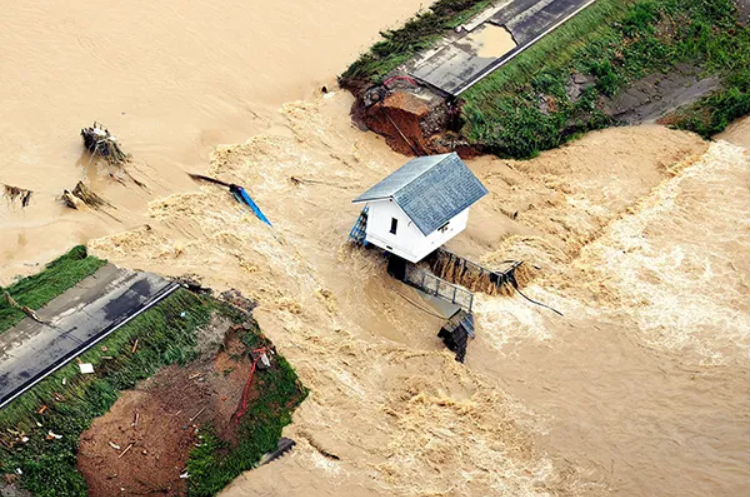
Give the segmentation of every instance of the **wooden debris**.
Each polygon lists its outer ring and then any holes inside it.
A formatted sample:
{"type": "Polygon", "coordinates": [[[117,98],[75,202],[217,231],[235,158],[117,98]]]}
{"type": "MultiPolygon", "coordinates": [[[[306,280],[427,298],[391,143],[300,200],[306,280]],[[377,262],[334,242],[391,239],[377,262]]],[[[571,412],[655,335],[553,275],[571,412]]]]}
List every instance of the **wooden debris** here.
{"type": "Polygon", "coordinates": [[[132,353],[135,353],[137,349],[139,343],[139,339],[136,339],[134,344],[132,348],[132,353]]]}
{"type": "Polygon", "coordinates": [[[80,199],[67,190],[64,191],[60,198],[63,203],[68,207],[75,210],[80,210],[84,211],[89,209],[84,202],[80,199]]]}
{"type": "Polygon", "coordinates": [[[15,301],[15,300],[6,290],[4,293],[4,298],[7,304],[11,307],[17,309],[21,311],[29,317],[34,320],[40,323],[44,323],[35,312],[35,311],[27,306],[22,306],[15,301]]]}
{"type": "Polygon", "coordinates": [[[20,199],[21,207],[24,208],[28,206],[32,195],[33,191],[26,189],[6,184],[3,184],[4,191],[3,195],[8,198],[10,203],[14,202],[18,199],[20,199]]]}
{"type": "Polygon", "coordinates": [[[195,421],[198,417],[206,408],[207,407],[203,407],[192,417],[188,420],[191,422],[195,421]]]}
{"type": "Polygon", "coordinates": [[[46,405],[44,405],[36,412],[41,415],[42,414],[48,409],[48,406],[46,405]]]}
{"type": "Polygon", "coordinates": [[[119,165],[129,161],[130,155],[126,153],[121,149],[116,137],[110,133],[108,129],[102,127],[100,123],[94,122],[92,127],[82,129],[81,133],[84,143],[85,148],[93,155],[97,154],[105,158],[110,164],[119,165]]]}
{"type": "Polygon", "coordinates": [[[134,443],[130,443],[126,449],[120,454],[118,455],[118,459],[123,457],[134,445],[134,443]]]}
{"type": "Polygon", "coordinates": [[[111,204],[95,193],[80,180],[72,191],[64,190],[61,199],[69,208],[80,210],[86,210],[86,207],[97,208],[104,206],[112,206],[111,204]]]}

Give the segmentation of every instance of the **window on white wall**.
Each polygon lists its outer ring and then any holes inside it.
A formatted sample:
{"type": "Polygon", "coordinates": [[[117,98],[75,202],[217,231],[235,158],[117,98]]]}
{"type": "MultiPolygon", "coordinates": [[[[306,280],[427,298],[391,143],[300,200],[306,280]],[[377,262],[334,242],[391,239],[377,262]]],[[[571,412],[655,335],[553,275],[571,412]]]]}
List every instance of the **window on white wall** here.
{"type": "Polygon", "coordinates": [[[392,234],[396,234],[397,232],[398,221],[396,218],[392,218],[391,221],[390,233],[392,234]]]}

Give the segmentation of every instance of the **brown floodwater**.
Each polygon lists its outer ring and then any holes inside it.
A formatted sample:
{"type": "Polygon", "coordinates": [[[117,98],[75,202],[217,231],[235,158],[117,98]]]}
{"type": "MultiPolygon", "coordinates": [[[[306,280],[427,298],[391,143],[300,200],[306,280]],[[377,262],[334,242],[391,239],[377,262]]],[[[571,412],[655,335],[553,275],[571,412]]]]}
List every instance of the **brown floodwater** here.
{"type": "Polygon", "coordinates": [[[345,239],[358,210],[349,200],[405,160],[342,119],[352,99],[340,94],[283,106],[286,126],[216,152],[209,172],[245,184],[277,228],[272,233],[220,189],[210,186],[150,203],[151,229],[137,229],[91,242],[92,250],[118,263],[171,274],[196,273],[212,288],[237,287],[262,302],[256,314],[265,333],[279,345],[312,392],[284,433],[299,442],[294,453],[237,479],[222,495],[359,495],[738,495],[748,488],[748,150],[722,142],[710,145],[694,135],[654,126],[613,129],[590,134],[570,145],[526,162],[480,158],[469,163],[491,192],[472,212],[468,229],[451,247],[488,264],[510,257],[523,257],[544,267],[527,292],[561,310],[563,318],[518,298],[477,296],[477,338],[471,343],[466,366],[457,365],[434,336],[442,322],[417,294],[387,278],[380,255],[350,248],[345,239]]]}
{"type": "Polygon", "coordinates": [[[304,98],[323,85],[334,86],[336,76],[377,38],[380,30],[397,25],[420,9],[420,0],[394,1],[357,0],[276,2],[272,1],[133,1],[97,6],[82,0],[52,2],[34,0],[22,2],[0,1],[0,117],[0,182],[36,191],[31,206],[23,211],[0,205],[0,256],[4,263],[0,273],[0,284],[6,284],[11,277],[34,270],[33,264],[49,260],[69,245],[142,223],[143,207],[150,197],[193,187],[182,170],[205,169],[210,153],[217,144],[242,142],[254,134],[274,126],[279,119],[278,107],[284,102],[304,98]],[[117,183],[91,169],[87,173],[99,191],[128,208],[110,216],[74,214],[58,204],[56,197],[82,179],[88,158],[83,155],[79,130],[96,120],[106,124],[136,158],[129,170],[148,185],[150,192],[117,183]]]}
{"type": "Polygon", "coordinates": [[[526,292],[564,312],[563,318],[519,298],[477,296],[477,337],[470,345],[466,366],[457,364],[435,336],[442,322],[419,295],[388,278],[380,254],[351,248],[345,240],[358,211],[350,199],[405,162],[377,137],[356,130],[349,124],[350,95],[317,93],[385,28],[416,12],[420,3],[356,1],[247,4],[168,1],[116,3],[96,10],[87,2],[5,2],[0,28],[0,112],[0,181],[38,191],[30,206],[0,205],[0,285],[79,242],[119,265],[173,275],[192,273],[219,291],[233,286],[260,301],[256,315],[263,329],[295,367],[311,394],[284,432],[299,443],[291,455],[238,478],[222,496],[560,495],[691,496],[748,494],[749,475],[749,179],[748,118],[739,121],[715,143],[658,126],[623,127],[595,133],[524,163],[484,157],[469,162],[491,193],[473,208],[467,231],[451,242],[451,248],[489,265],[517,256],[543,267],[526,292]],[[100,212],[75,212],[59,206],[54,195],[81,179],[86,164],[77,131],[95,119],[107,123],[134,157],[127,169],[149,186],[142,190],[129,181],[117,182],[93,167],[86,172],[93,187],[115,205],[100,212]],[[270,231],[221,188],[190,183],[182,172],[197,169],[246,186],[276,227],[270,231]]]}

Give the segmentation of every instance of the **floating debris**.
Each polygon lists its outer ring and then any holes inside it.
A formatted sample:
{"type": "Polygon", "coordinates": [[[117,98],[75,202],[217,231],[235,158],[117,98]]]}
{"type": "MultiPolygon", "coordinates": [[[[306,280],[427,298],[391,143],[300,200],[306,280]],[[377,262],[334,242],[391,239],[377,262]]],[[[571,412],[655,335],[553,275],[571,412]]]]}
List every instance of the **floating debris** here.
{"type": "Polygon", "coordinates": [[[522,261],[516,261],[510,260],[505,262],[510,264],[508,268],[499,271],[491,270],[457,255],[443,248],[440,248],[432,254],[429,262],[434,273],[441,278],[458,285],[462,285],[472,291],[479,291],[491,295],[501,295],[510,296],[521,287],[525,286],[532,277],[530,267],[522,261]]]}
{"type": "Polygon", "coordinates": [[[438,337],[442,339],[447,348],[456,354],[455,357],[456,361],[463,363],[465,358],[467,347],[468,338],[474,338],[475,334],[474,327],[474,315],[463,310],[459,310],[453,315],[450,318],[438,333],[438,337]]]}
{"type": "MultiPolygon", "coordinates": [[[[270,227],[273,227],[271,223],[244,188],[238,185],[229,183],[204,175],[188,173],[192,179],[205,181],[222,186],[228,187],[230,191],[238,202],[247,205],[253,211],[257,218],[266,224],[270,227]]],[[[295,180],[293,177],[293,183],[295,180]]]]}
{"type": "Polygon", "coordinates": [[[130,155],[124,152],[120,147],[116,137],[110,133],[108,129],[102,127],[100,123],[94,122],[92,127],[81,129],[81,135],[83,138],[85,148],[94,155],[98,154],[105,158],[109,163],[117,165],[125,163],[129,161],[130,155]]]}
{"type": "Polygon", "coordinates": [[[28,206],[32,195],[33,191],[26,189],[6,184],[3,184],[4,190],[3,195],[8,198],[10,203],[14,203],[15,201],[20,199],[21,207],[24,208],[28,206]]]}
{"type": "Polygon", "coordinates": [[[111,206],[111,204],[95,193],[80,180],[72,191],[64,190],[61,199],[67,207],[78,210],[86,210],[87,207],[96,208],[107,205],[107,206],[111,206]]]}

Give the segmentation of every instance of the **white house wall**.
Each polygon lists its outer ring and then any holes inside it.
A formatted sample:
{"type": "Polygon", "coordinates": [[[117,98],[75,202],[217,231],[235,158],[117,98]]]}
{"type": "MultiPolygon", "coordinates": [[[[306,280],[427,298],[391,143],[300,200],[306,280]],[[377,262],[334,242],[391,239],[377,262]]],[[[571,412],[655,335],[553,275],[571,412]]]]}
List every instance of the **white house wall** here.
{"type": "Polygon", "coordinates": [[[419,230],[399,206],[390,199],[371,201],[366,230],[366,241],[395,254],[411,262],[417,262],[432,252],[465,229],[468,219],[469,207],[450,220],[444,231],[438,230],[426,236],[419,230]],[[397,219],[397,233],[391,235],[390,231],[392,218],[397,219]]]}

